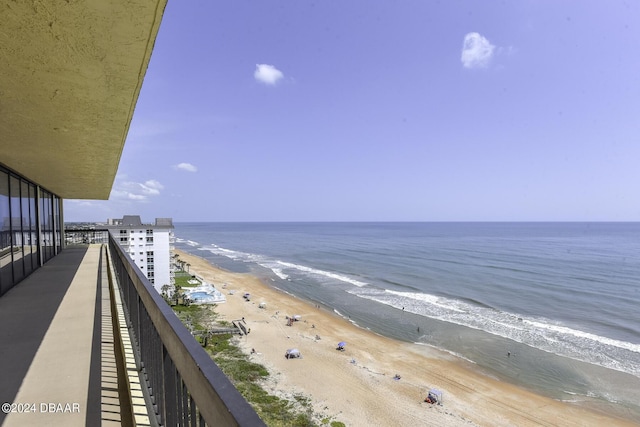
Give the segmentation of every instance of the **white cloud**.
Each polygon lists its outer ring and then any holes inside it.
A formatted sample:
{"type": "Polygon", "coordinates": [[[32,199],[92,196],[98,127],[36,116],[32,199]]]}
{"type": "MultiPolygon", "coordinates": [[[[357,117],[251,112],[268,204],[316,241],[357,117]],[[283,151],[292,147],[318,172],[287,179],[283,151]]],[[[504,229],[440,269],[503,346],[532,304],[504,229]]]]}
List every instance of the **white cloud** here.
{"type": "Polygon", "coordinates": [[[465,35],[461,57],[462,64],[466,68],[482,68],[487,67],[494,54],[495,46],[490,43],[490,41],[478,33],[473,32],[465,35]]]}
{"type": "Polygon", "coordinates": [[[278,81],[284,77],[283,73],[272,65],[262,64],[256,64],[256,69],[254,73],[255,79],[259,81],[268,85],[275,85],[278,81]]]}
{"type": "Polygon", "coordinates": [[[126,190],[122,190],[114,188],[113,188],[111,192],[110,199],[114,199],[135,200],[146,200],[146,196],[142,195],[137,195],[126,190]]]}
{"type": "Polygon", "coordinates": [[[160,194],[160,190],[164,189],[164,186],[156,180],[147,180],[146,182],[142,183],[130,181],[118,181],[117,178],[111,193],[111,197],[118,199],[121,199],[137,201],[144,201],[148,200],[148,196],[156,196],[160,194]]]}
{"type": "Polygon", "coordinates": [[[69,203],[79,207],[86,207],[91,208],[96,207],[99,205],[98,204],[94,202],[89,200],[79,199],[65,199],[65,203],[69,203]]]}
{"type": "Polygon", "coordinates": [[[144,183],[139,184],[144,194],[154,195],[158,195],[160,194],[160,190],[164,189],[164,186],[157,181],[155,180],[149,180],[144,183]]]}
{"type": "Polygon", "coordinates": [[[179,163],[179,164],[172,166],[177,170],[183,170],[189,172],[197,172],[197,167],[189,163],[179,163]]]}

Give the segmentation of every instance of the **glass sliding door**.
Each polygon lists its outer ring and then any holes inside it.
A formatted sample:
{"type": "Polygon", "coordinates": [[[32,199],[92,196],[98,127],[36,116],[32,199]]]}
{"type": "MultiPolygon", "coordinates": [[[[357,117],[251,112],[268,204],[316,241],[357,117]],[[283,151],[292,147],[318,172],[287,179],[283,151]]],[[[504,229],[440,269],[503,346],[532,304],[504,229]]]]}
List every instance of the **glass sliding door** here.
{"type": "Polygon", "coordinates": [[[10,206],[11,218],[10,218],[13,247],[12,253],[13,257],[13,281],[16,283],[24,278],[25,274],[24,269],[24,254],[23,247],[24,241],[22,231],[22,227],[21,190],[20,179],[11,175],[10,178],[10,206]]]}
{"type": "Polygon", "coordinates": [[[38,232],[37,223],[36,186],[30,183],[28,185],[29,190],[28,194],[29,214],[29,222],[30,226],[29,231],[29,243],[31,247],[32,270],[36,270],[39,266],[38,232]]]}
{"type": "Polygon", "coordinates": [[[11,212],[10,214],[9,178],[8,174],[4,171],[0,169],[0,296],[13,286],[12,257],[12,241],[10,225],[11,212]]]}
{"type": "Polygon", "coordinates": [[[54,228],[54,234],[55,254],[59,254],[62,249],[62,245],[61,241],[62,237],[61,235],[62,225],[60,212],[61,210],[61,199],[53,194],[53,204],[54,222],[53,220],[54,228]]]}
{"type": "Polygon", "coordinates": [[[25,276],[30,274],[33,271],[32,258],[31,229],[30,214],[29,184],[25,181],[21,181],[21,199],[22,221],[23,254],[24,256],[24,270],[25,276]]]}
{"type": "Polygon", "coordinates": [[[43,255],[43,262],[48,261],[53,255],[53,240],[51,223],[52,221],[51,198],[50,193],[45,190],[41,190],[40,206],[40,228],[41,234],[40,238],[43,255]]]}
{"type": "Polygon", "coordinates": [[[62,200],[58,196],[40,188],[35,184],[20,176],[0,166],[0,295],[4,294],[15,285],[25,278],[40,266],[42,262],[46,262],[62,250],[62,200]]]}

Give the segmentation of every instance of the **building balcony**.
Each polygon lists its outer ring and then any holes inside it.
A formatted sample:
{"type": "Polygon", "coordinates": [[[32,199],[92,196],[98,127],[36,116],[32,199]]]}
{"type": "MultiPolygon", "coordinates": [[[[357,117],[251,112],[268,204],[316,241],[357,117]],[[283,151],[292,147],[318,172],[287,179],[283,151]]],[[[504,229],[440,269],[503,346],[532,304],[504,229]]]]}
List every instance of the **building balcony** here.
{"type": "Polygon", "coordinates": [[[169,307],[111,237],[109,245],[97,244],[67,247],[0,298],[0,373],[2,380],[0,403],[9,402],[8,413],[0,412],[0,425],[5,427],[39,425],[59,426],[138,425],[162,426],[195,425],[264,426],[263,422],[177,318],[169,307]]]}

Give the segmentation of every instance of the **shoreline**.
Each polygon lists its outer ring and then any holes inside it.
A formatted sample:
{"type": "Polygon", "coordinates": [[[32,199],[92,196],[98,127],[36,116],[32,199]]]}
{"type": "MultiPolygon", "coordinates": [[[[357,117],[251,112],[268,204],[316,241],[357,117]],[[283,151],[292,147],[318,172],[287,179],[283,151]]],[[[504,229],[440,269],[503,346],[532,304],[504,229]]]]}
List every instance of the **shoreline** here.
{"type": "Polygon", "coordinates": [[[611,425],[628,426],[635,425],[630,421],[585,407],[552,399],[485,375],[474,369],[473,364],[432,346],[395,340],[358,326],[344,317],[265,283],[251,274],[229,272],[214,266],[204,258],[176,249],[180,257],[191,264],[191,269],[226,295],[227,301],[216,306],[220,319],[229,320],[245,318],[251,333],[238,339],[239,345],[255,362],[263,364],[271,374],[263,386],[271,393],[290,398],[297,394],[308,396],[316,413],[351,426],[380,425],[423,425],[426,416],[430,423],[448,426],[556,425],[560,418],[564,425],[587,426],[611,425]],[[431,387],[444,391],[443,406],[431,405],[423,401],[431,387]],[[298,348],[302,354],[301,359],[285,360],[284,353],[289,348],[298,348]],[[300,315],[301,319],[288,327],[286,317],[300,315]],[[338,341],[347,341],[345,352],[335,351],[338,341]],[[249,302],[241,297],[247,291],[253,296],[249,302]],[[266,302],[266,309],[258,308],[261,302],[266,302]]]}

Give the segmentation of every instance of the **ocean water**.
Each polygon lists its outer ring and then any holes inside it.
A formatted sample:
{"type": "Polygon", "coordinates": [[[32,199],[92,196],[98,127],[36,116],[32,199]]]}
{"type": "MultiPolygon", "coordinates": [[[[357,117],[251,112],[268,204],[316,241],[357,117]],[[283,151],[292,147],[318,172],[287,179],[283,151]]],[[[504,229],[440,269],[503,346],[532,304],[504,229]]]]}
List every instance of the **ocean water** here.
{"type": "Polygon", "coordinates": [[[232,271],[251,272],[276,287],[325,307],[361,326],[381,334],[442,349],[470,363],[484,373],[559,399],[597,405],[640,421],[640,223],[176,223],[176,248],[204,257],[216,265],[232,271]]]}

